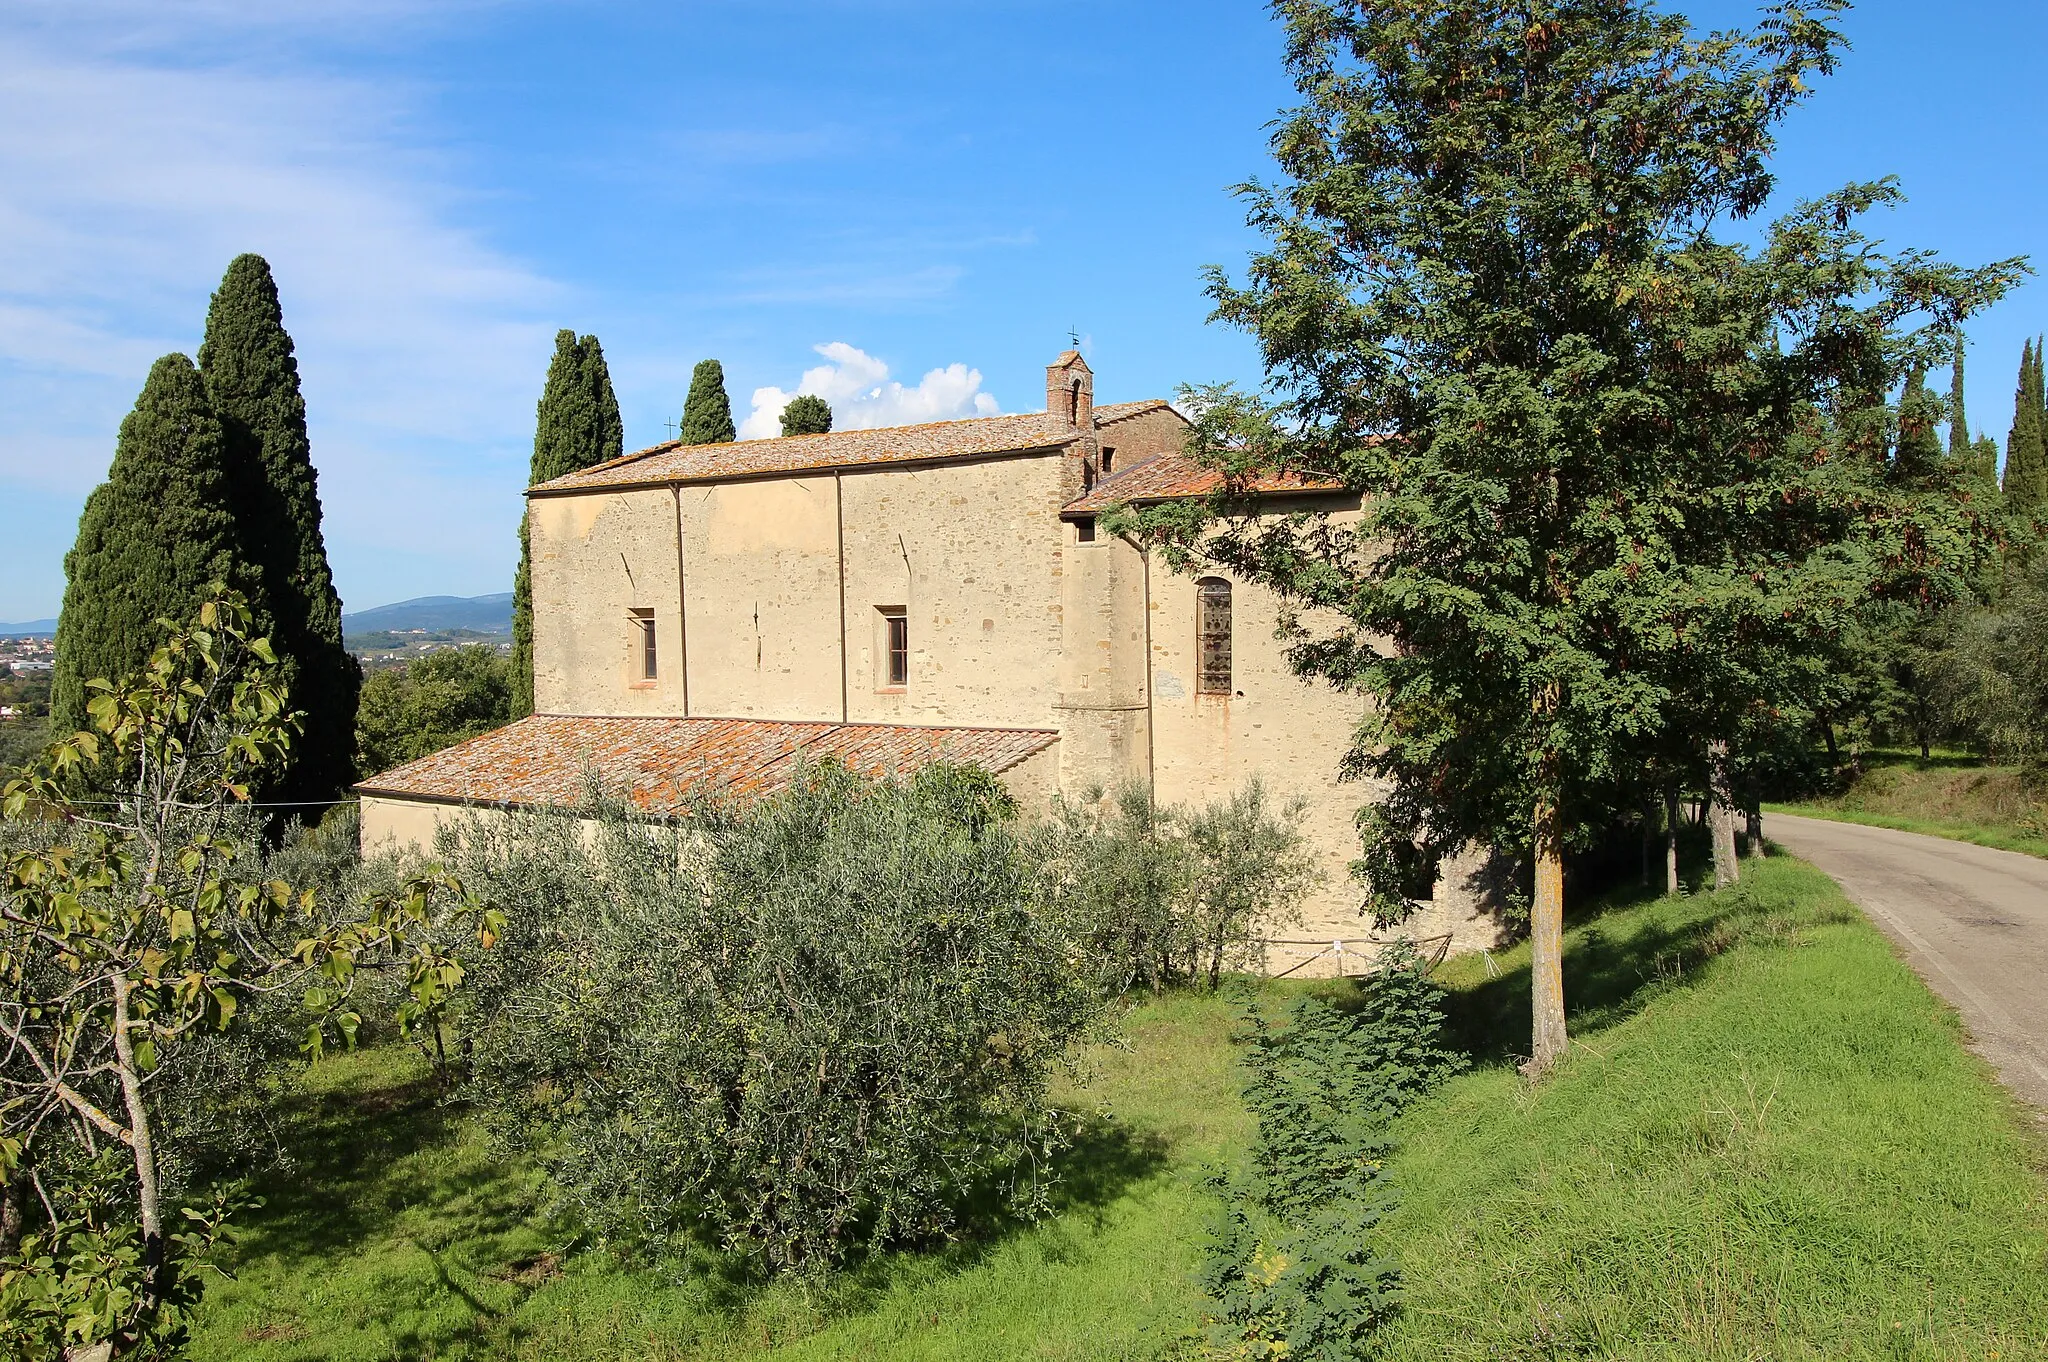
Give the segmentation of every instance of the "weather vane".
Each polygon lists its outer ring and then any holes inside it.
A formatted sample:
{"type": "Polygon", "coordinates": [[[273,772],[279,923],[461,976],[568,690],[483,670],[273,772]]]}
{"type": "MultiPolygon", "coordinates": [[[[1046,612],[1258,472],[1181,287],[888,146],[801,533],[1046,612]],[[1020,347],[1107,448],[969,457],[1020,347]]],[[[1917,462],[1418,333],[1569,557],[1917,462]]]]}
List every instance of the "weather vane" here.
{"type": "Polygon", "coordinates": [[[1070,348],[1078,350],[1080,339],[1077,328],[1071,326],[1068,330],[1070,342],[1070,348]]]}

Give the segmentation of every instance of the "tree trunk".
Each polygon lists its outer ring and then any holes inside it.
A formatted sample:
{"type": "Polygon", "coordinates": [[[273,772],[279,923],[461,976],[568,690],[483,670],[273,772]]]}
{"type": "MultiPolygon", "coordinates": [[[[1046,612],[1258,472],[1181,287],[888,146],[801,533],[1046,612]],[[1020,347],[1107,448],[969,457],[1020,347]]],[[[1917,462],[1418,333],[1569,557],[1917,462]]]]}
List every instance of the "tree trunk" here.
{"type": "Polygon", "coordinates": [[[130,1142],[137,1179],[138,1211],[142,1236],[142,1282],[137,1314],[144,1319],[154,1316],[162,1304],[165,1245],[162,1226],[158,1173],[154,1160],[152,1129],[130,1032],[132,1024],[130,1002],[133,985],[125,975],[115,974],[111,980],[114,998],[112,1027],[119,1079],[131,1138],[130,1142]]]}
{"type": "Polygon", "coordinates": [[[25,1159],[17,1165],[10,1180],[0,1192],[0,1256],[10,1255],[17,1249],[26,1228],[30,1191],[29,1174],[25,1159]]]}
{"type": "Polygon", "coordinates": [[[1836,737],[1831,721],[1823,716],[1820,721],[1823,736],[1829,759],[1831,774],[1840,767],[1841,763],[1836,737]]]}
{"type": "Polygon", "coordinates": [[[1562,816],[1551,790],[1540,794],[1534,813],[1535,892],[1531,910],[1532,960],[1532,1055],[1522,1070],[1531,1078],[1542,1078],[1564,1055],[1568,1046],[1562,981],[1562,922],[1564,905],[1562,816]]]}
{"type": "Polygon", "coordinates": [[[1737,883],[1740,875],[1735,832],[1737,812],[1731,786],[1727,742],[1716,738],[1709,743],[1709,825],[1712,838],[1714,881],[1717,890],[1737,883]]]}
{"type": "Polygon", "coordinates": [[[1745,810],[1746,825],[1746,855],[1752,858],[1759,858],[1763,856],[1763,826],[1759,802],[1753,798],[1745,810]]]}
{"type": "Polygon", "coordinates": [[[1675,896],[1681,892],[1679,861],[1680,796],[1675,786],[1665,791],[1665,849],[1666,893],[1675,896]]]}
{"type": "Polygon", "coordinates": [[[1651,885],[1651,871],[1652,849],[1656,834],[1656,812],[1653,806],[1646,805],[1642,811],[1643,821],[1639,880],[1640,886],[1646,889],[1651,885]]]}

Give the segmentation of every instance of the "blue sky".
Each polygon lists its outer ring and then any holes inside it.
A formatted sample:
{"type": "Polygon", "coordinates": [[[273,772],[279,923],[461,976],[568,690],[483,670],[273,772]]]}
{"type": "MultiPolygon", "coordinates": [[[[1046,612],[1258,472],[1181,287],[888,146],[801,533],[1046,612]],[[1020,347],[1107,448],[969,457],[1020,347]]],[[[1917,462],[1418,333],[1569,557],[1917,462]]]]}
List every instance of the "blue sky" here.
{"type": "MultiPolygon", "coordinates": [[[[618,4],[433,0],[0,0],[0,621],[54,615],[79,505],[107,468],[116,429],[156,354],[196,348],[208,294],[235,252],[254,249],[272,260],[299,351],[336,575],[349,609],[420,594],[508,590],[533,408],[557,326],[598,334],[610,359],[632,447],[663,438],[698,358],[720,357],[742,419],[757,389],[793,391],[811,368],[848,425],[1031,408],[1042,402],[1042,367],[1077,328],[1106,401],[1169,395],[1179,382],[1258,378],[1249,344],[1206,323],[1199,268],[1240,262],[1253,243],[1226,186],[1264,168],[1263,125],[1286,101],[1277,31],[1260,4],[1236,1],[936,4],[919,0],[618,4]]],[[[1912,201],[1881,224],[1886,236],[1972,262],[2048,250],[2048,160],[2038,130],[2039,53],[2048,49],[2048,7],[2014,0],[1869,1],[1848,20],[1856,50],[1787,129],[1779,171],[1785,199],[1888,172],[1901,175],[1912,201]]],[[[2021,339],[2048,326],[2048,285],[2030,283],[1972,329],[1972,422],[2003,437],[2021,339]]],[[[1743,22],[1754,7],[1717,0],[1687,10],[1703,23],[1743,22]]]]}

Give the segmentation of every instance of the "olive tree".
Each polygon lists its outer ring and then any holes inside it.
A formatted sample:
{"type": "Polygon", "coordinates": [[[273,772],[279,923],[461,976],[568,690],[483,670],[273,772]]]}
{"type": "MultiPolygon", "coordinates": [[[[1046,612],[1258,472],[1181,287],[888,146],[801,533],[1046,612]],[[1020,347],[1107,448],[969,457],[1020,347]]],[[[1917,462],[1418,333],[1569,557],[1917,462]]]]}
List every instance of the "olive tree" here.
{"type": "Polygon", "coordinates": [[[701,800],[674,821],[652,822],[602,795],[587,809],[478,818],[448,830],[441,850],[472,884],[511,910],[507,940],[472,978],[473,1093],[503,1138],[538,1157],[567,1209],[608,1242],[661,1249],[708,1242],[770,1271],[817,1269],[883,1244],[930,1241],[957,1231],[971,1201],[1001,1191],[1025,1215],[1045,1206],[1049,1157],[1063,1140],[1049,1084],[1105,1007],[1065,922],[1034,899],[1032,868],[1011,825],[1013,805],[996,780],[974,769],[934,765],[908,777],[869,781],[830,764],[801,769],[786,788],[751,800],[701,800]]]}

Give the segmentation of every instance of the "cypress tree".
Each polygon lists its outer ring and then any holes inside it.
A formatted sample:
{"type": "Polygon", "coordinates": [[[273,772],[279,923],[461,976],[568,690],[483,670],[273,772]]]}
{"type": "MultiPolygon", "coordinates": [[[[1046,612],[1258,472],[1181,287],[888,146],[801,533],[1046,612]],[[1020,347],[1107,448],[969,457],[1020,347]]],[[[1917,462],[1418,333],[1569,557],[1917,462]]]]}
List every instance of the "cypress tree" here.
{"type": "Polygon", "coordinates": [[[218,579],[255,596],[261,578],[243,551],[232,500],[222,428],[211,409],[200,374],[184,354],[170,354],[155,362],[131,413],[123,420],[108,477],[87,499],[76,540],[65,561],[67,583],[57,634],[51,713],[59,730],[89,726],[87,681],[98,677],[117,682],[143,666],[159,640],[157,617],[187,618],[207,585],[218,579]]]}
{"type": "Polygon", "coordinates": [[[1959,339],[1953,364],[1949,405],[1949,431],[1948,448],[1951,458],[1960,463],[1966,461],[1970,447],[1966,415],[1964,385],[1964,351],[1962,343],[1959,339]]]}
{"type": "Polygon", "coordinates": [[[833,422],[833,415],[830,405],[821,397],[813,395],[798,395],[786,405],[781,415],[782,435],[789,436],[830,433],[833,422]]]}
{"type": "Polygon", "coordinates": [[[293,706],[306,714],[287,767],[264,793],[279,800],[314,801],[335,798],[355,778],[354,733],[362,670],[344,644],[341,605],[324,545],[322,514],[293,342],[284,327],[279,296],[270,268],[261,256],[243,253],[232,261],[210,305],[198,364],[221,429],[240,541],[260,573],[264,593],[259,607],[287,673],[293,706]]]}
{"type": "Polygon", "coordinates": [[[1989,484],[1994,491],[1998,489],[1998,473],[1999,447],[1994,437],[1981,435],[1972,443],[1967,468],[1972,475],[1989,484]]]}
{"type": "Polygon", "coordinates": [[[715,359],[706,359],[696,366],[684,408],[679,439],[685,445],[732,442],[736,437],[736,429],[732,416],[731,404],[723,383],[722,365],[715,359]]]}
{"type": "Polygon", "coordinates": [[[1937,402],[1925,382],[1925,370],[1916,369],[1909,374],[1899,405],[1898,467],[1916,472],[1930,470],[1941,459],[1942,449],[1936,430],[1937,402]]]}
{"type": "Polygon", "coordinates": [[[2040,350],[2031,340],[2024,349],[2015,397],[2015,412],[2007,443],[2003,488],[2009,505],[2018,510],[2031,510],[2042,501],[2044,475],[2048,475],[2048,450],[2045,446],[2042,367],[2040,350]]]}
{"type": "MultiPolygon", "coordinates": [[[[558,330],[555,350],[537,409],[536,437],[530,467],[530,485],[536,485],[620,456],[623,451],[623,429],[619,409],[599,340],[593,335],[578,337],[571,329],[558,330]]],[[[514,719],[533,713],[531,562],[527,516],[520,525],[520,562],[515,578],[513,617],[512,712],[514,719]]]]}

